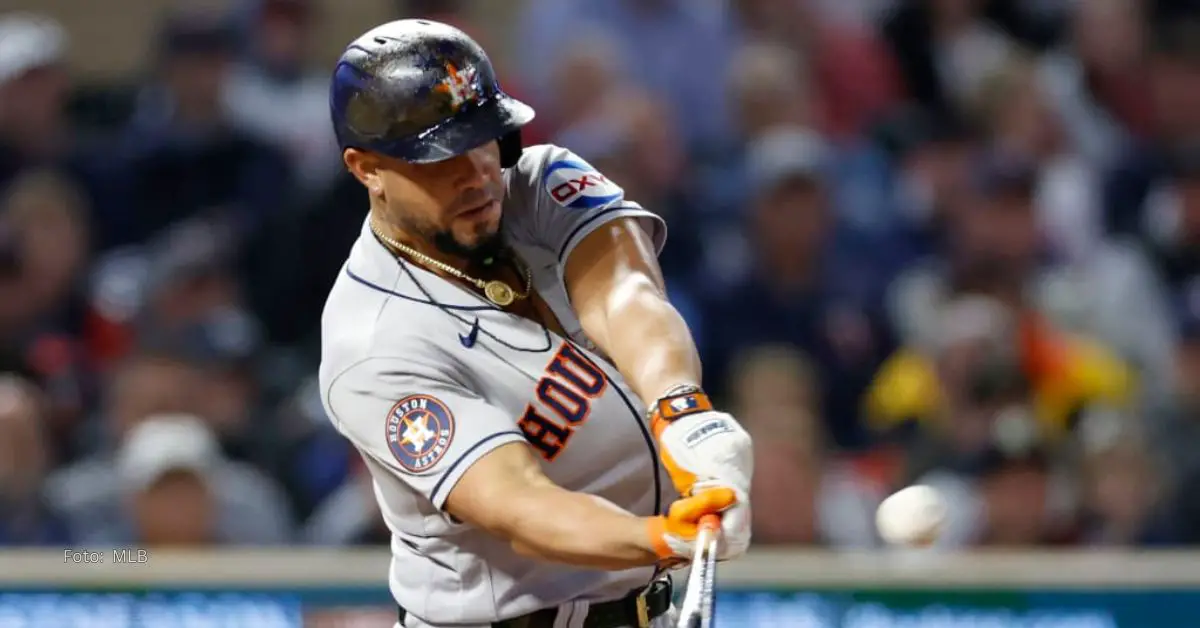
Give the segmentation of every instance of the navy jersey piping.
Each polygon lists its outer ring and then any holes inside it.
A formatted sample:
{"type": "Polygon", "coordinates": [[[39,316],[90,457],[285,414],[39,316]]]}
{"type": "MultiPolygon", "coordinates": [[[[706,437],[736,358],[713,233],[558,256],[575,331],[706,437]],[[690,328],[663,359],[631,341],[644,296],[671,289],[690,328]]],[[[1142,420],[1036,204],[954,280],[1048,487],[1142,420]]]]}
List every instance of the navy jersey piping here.
{"type": "Polygon", "coordinates": [[[661,493],[660,462],[653,438],[650,434],[640,415],[635,409],[625,392],[618,385],[617,387],[605,373],[605,378],[609,380],[631,414],[641,433],[650,453],[652,461],[653,479],[655,491],[655,500],[654,515],[664,514],[661,501],[661,493]]]}
{"type": "Polygon", "coordinates": [[[357,282],[369,288],[382,293],[409,301],[434,306],[440,308],[467,311],[472,311],[495,310],[500,309],[493,306],[484,304],[478,305],[461,305],[447,304],[432,300],[424,299],[400,293],[383,287],[371,282],[356,274],[348,267],[345,270],[348,277],[357,282]]]}
{"type": "Polygon", "coordinates": [[[592,363],[595,368],[602,374],[612,389],[616,391],[633,418],[639,429],[650,453],[652,461],[653,478],[655,497],[654,515],[664,514],[661,501],[662,495],[660,472],[660,462],[657,450],[654,444],[654,440],[641,416],[636,410],[626,394],[609,376],[605,370],[593,362],[584,349],[568,338],[566,341],[576,348],[580,356],[592,363]]]}
{"type": "Polygon", "coordinates": [[[549,330],[543,325],[542,328],[546,347],[539,348],[519,347],[503,339],[491,332],[476,319],[474,324],[456,313],[456,311],[496,311],[505,312],[500,308],[490,304],[473,306],[446,304],[436,300],[413,273],[406,263],[397,256],[395,259],[399,267],[425,296],[425,300],[384,288],[365,279],[353,273],[347,265],[346,270],[347,276],[364,286],[390,296],[395,296],[413,302],[434,306],[444,313],[454,318],[465,325],[478,325],[479,331],[484,335],[504,346],[515,351],[527,353],[544,353],[549,351],[555,346],[549,330]]]}
{"type": "Polygon", "coordinates": [[[524,436],[520,432],[513,430],[506,430],[497,432],[479,440],[461,455],[443,472],[442,476],[434,486],[430,493],[430,500],[437,503],[437,495],[444,483],[450,476],[459,464],[477,449],[486,443],[497,438],[509,435],[513,435],[520,436],[523,440],[524,436]]]}
{"type": "Polygon", "coordinates": [[[635,209],[640,209],[636,206],[632,205],[618,205],[595,213],[586,220],[575,226],[568,236],[564,241],[562,246],[558,252],[557,258],[560,263],[563,261],[563,257],[567,252],[568,247],[578,233],[601,218],[609,214],[622,210],[635,209]]]}

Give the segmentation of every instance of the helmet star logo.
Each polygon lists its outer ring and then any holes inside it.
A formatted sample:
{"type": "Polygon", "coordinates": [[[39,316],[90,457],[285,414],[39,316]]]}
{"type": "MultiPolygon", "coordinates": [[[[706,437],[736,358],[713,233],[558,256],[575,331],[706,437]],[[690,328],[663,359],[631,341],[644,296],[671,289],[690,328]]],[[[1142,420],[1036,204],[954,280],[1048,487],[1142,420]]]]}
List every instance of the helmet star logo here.
{"type": "Polygon", "coordinates": [[[448,62],[446,66],[449,75],[434,87],[434,91],[448,95],[450,99],[450,104],[453,110],[457,111],[461,104],[473,97],[476,72],[474,68],[468,67],[461,71],[453,64],[448,62]]]}

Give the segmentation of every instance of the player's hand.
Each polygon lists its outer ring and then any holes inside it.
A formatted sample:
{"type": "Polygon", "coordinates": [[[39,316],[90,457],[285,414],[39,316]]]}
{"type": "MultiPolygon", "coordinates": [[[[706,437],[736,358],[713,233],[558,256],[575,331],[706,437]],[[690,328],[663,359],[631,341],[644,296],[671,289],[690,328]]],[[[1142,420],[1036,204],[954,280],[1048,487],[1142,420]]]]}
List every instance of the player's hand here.
{"type": "MultiPolygon", "coordinates": [[[[737,505],[737,497],[733,490],[728,488],[716,488],[700,492],[693,496],[679,499],[672,503],[667,514],[649,518],[648,531],[651,543],[663,566],[670,567],[682,566],[693,557],[701,518],[707,515],[724,513],[737,505]]],[[[735,557],[744,552],[749,540],[747,531],[746,538],[732,538],[722,535],[718,548],[717,560],[724,560],[735,557]]]]}
{"type": "Polygon", "coordinates": [[[753,465],[752,439],[731,415],[713,410],[704,392],[694,390],[659,400],[651,411],[651,424],[660,446],[660,457],[679,494],[685,498],[700,495],[704,492],[719,488],[731,489],[736,500],[724,511],[722,518],[722,533],[734,556],[744,553],[750,541],[750,509],[749,498],[753,465]]]}

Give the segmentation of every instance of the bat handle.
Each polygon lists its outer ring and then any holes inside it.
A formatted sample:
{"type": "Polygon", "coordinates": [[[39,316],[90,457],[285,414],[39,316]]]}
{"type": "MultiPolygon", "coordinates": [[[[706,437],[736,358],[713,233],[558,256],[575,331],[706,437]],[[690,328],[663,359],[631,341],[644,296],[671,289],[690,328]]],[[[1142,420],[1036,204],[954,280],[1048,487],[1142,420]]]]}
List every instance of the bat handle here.
{"type": "Polygon", "coordinates": [[[713,579],[715,568],[715,542],[720,531],[721,518],[715,514],[702,516],[699,521],[687,593],[683,600],[681,611],[676,628],[710,628],[712,621],[711,617],[713,605],[712,596],[713,579]]]}
{"type": "Polygon", "coordinates": [[[698,529],[696,538],[694,562],[698,562],[704,559],[706,553],[716,550],[715,544],[721,529],[721,519],[719,515],[713,514],[703,515],[698,524],[698,529]]]}
{"type": "Polygon", "coordinates": [[[703,561],[698,568],[704,572],[701,581],[700,606],[699,628],[712,628],[715,602],[713,590],[719,539],[721,528],[721,519],[719,515],[711,514],[703,516],[699,523],[699,535],[697,539],[698,562],[703,561]]]}
{"type": "Polygon", "coordinates": [[[709,514],[702,517],[698,523],[697,535],[695,541],[693,560],[693,564],[704,562],[708,554],[716,549],[715,544],[721,528],[721,520],[719,515],[713,514],[709,514]]]}

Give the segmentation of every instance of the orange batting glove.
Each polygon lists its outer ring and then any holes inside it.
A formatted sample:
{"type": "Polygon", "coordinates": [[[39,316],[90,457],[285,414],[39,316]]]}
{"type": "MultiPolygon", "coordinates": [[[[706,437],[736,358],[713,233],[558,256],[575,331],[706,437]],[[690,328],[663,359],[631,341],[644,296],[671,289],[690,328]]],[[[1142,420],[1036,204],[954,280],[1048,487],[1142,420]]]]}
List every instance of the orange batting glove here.
{"type": "MultiPolygon", "coordinates": [[[[667,514],[648,518],[647,530],[652,546],[664,566],[679,566],[692,558],[700,521],[705,515],[721,513],[738,503],[735,491],[729,488],[719,487],[698,492],[693,496],[679,499],[672,503],[667,514]]],[[[728,545],[722,542],[722,549],[728,545]]],[[[718,553],[718,559],[725,558],[718,553]]]]}
{"type": "Polygon", "coordinates": [[[722,507],[724,511],[721,518],[722,560],[739,556],[747,550],[751,539],[750,491],[753,466],[753,445],[749,435],[730,414],[714,410],[706,394],[696,386],[685,385],[672,388],[651,406],[648,418],[659,445],[660,460],[682,498],[698,496],[716,489],[733,490],[734,501],[722,507]]]}

